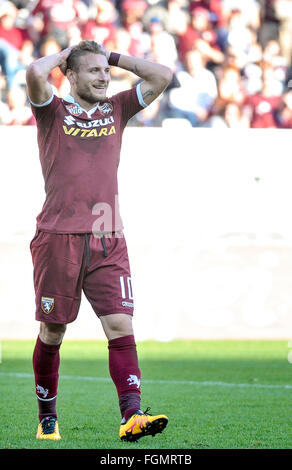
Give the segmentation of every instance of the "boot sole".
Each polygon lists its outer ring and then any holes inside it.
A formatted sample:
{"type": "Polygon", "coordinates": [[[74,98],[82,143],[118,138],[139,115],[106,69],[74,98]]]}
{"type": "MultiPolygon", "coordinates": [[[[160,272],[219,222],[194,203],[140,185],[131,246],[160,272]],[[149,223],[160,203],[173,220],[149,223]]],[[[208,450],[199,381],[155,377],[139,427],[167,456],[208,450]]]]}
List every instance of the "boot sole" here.
{"type": "Polygon", "coordinates": [[[161,433],[165,428],[167,426],[168,420],[165,418],[159,418],[148,424],[140,432],[136,434],[132,434],[131,432],[122,437],[121,436],[121,440],[129,442],[135,442],[141,438],[145,436],[152,435],[153,438],[156,434],[157,434],[161,433]]]}

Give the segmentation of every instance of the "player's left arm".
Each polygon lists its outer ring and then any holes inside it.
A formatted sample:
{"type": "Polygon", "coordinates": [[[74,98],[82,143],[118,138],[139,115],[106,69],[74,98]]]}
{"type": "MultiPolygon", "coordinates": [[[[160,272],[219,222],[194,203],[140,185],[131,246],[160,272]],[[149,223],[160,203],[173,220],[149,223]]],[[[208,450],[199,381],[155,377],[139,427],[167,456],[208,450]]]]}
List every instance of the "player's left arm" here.
{"type": "MultiPolygon", "coordinates": [[[[134,73],[143,80],[140,86],[143,101],[148,105],[158,97],[166,88],[172,79],[173,73],[169,67],[161,64],[152,62],[148,60],[125,55],[120,55],[118,61],[117,66],[134,73]]],[[[107,51],[107,55],[110,63],[110,53],[107,51]]]]}

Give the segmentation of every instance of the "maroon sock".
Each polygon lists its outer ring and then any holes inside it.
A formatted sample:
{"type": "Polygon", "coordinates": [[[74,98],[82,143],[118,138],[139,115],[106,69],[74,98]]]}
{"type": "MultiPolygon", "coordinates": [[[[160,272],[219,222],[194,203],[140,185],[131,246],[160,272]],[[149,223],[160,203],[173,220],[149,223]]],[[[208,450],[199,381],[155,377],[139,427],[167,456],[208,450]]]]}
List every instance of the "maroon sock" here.
{"type": "Polygon", "coordinates": [[[141,389],[140,385],[141,373],[138,364],[138,359],[135,340],[133,335],[128,335],[111,340],[108,342],[109,354],[109,369],[111,377],[116,387],[119,399],[120,410],[122,417],[126,419],[135,411],[140,409],[140,399],[141,389]]]}
{"type": "Polygon", "coordinates": [[[33,366],[35,378],[36,394],[38,399],[39,415],[39,421],[46,416],[53,416],[57,417],[56,405],[59,371],[60,358],[59,351],[61,344],[57,345],[49,345],[42,342],[39,336],[38,336],[33,354],[33,366]]]}

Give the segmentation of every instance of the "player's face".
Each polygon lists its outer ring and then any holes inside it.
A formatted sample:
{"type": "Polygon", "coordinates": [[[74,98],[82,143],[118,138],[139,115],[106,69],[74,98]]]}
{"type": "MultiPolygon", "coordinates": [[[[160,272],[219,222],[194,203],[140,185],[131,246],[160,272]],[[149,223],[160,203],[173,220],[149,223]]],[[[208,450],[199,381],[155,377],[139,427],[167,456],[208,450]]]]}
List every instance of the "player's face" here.
{"type": "Polygon", "coordinates": [[[74,72],[74,77],[73,84],[76,94],[84,101],[93,104],[106,99],[106,93],[110,79],[110,68],[106,56],[99,54],[89,53],[79,58],[79,67],[78,71],[74,72]]]}

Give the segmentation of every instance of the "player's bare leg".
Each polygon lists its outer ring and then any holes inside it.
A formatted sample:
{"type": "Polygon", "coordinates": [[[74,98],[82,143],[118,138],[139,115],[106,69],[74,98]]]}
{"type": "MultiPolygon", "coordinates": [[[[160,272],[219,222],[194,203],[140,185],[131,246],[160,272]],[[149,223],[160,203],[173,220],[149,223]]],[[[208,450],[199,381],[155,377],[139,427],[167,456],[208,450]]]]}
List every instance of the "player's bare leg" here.
{"type": "Polygon", "coordinates": [[[39,422],[36,438],[41,439],[59,440],[61,438],[58,425],[56,407],[58,381],[59,373],[58,375],[60,360],[59,351],[66,329],[66,325],[62,324],[58,324],[41,322],[39,335],[35,347],[33,357],[33,366],[35,375],[36,391],[38,401],[39,413],[39,422]]]}
{"type": "Polygon", "coordinates": [[[106,336],[109,341],[123,336],[133,335],[132,317],[129,315],[121,313],[116,313],[116,314],[101,316],[100,319],[106,336]]]}
{"type": "Polygon", "coordinates": [[[40,322],[40,330],[39,335],[41,339],[45,344],[52,345],[57,345],[61,344],[66,330],[67,326],[66,324],[62,324],[50,323],[40,322]]]}
{"type": "Polygon", "coordinates": [[[140,410],[141,380],[141,375],[138,363],[138,359],[132,324],[132,316],[118,313],[99,317],[108,340],[109,356],[109,366],[110,374],[117,390],[122,419],[120,430],[120,439],[128,441],[135,441],[144,436],[149,435],[154,435],[161,432],[166,427],[168,420],[167,416],[163,415],[159,415],[153,416],[147,413],[148,409],[144,412],[140,410]]]}

